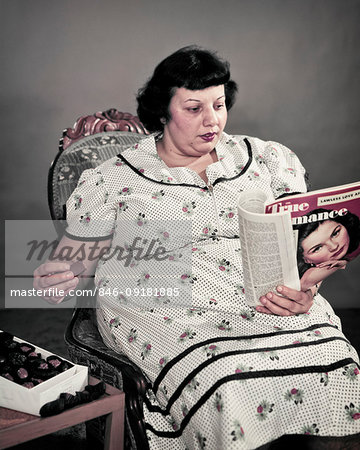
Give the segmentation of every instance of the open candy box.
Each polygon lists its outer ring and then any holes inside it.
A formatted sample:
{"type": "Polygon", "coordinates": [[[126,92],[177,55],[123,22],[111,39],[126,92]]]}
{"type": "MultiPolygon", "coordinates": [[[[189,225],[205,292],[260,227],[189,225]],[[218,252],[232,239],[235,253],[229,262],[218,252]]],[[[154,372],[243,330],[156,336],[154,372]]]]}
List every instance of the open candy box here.
{"type": "Polygon", "coordinates": [[[88,367],[74,364],[69,361],[21,339],[20,339],[0,330],[0,406],[39,416],[39,409],[46,403],[57,399],[62,392],[73,394],[77,391],[82,391],[88,383],[88,367]]]}

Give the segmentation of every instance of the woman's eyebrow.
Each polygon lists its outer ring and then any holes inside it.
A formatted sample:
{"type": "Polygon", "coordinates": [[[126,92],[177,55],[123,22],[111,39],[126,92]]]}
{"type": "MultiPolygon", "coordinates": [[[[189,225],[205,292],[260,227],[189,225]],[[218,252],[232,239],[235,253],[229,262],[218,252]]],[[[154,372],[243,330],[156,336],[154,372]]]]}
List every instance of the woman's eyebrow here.
{"type": "MultiPolygon", "coordinates": [[[[201,102],[201,100],[189,98],[190,99],[185,100],[185,103],[191,101],[197,102],[201,102]]],[[[225,97],[225,94],[216,99],[217,100],[221,99],[221,98],[225,97]]]]}

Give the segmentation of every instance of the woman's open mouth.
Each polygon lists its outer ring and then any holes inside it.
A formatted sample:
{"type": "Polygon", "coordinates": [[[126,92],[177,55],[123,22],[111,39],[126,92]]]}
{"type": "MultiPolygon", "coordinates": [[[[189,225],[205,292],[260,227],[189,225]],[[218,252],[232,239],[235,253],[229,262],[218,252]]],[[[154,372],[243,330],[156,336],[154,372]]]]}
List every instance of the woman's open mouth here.
{"type": "Polygon", "coordinates": [[[200,136],[204,141],[209,142],[210,142],[215,138],[216,134],[217,133],[207,133],[203,135],[200,135],[200,136]]]}

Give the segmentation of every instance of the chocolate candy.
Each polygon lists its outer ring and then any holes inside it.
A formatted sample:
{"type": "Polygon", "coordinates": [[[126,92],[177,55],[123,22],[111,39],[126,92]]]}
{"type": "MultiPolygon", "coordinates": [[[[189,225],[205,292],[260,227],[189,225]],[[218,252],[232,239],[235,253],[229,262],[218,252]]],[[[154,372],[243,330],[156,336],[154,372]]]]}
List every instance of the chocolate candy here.
{"type": "Polygon", "coordinates": [[[47,357],[46,361],[53,367],[57,369],[58,369],[61,364],[63,363],[63,360],[60,358],[54,355],[50,355],[52,356],[47,357]]]}
{"type": "Polygon", "coordinates": [[[49,364],[43,360],[42,361],[41,360],[37,366],[37,369],[46,371],[47,370],[49,369],[49,364]]]}
{"type": "Polygon", "coordinates": [[[74,273],[74,277],[76,277],[85,271],[86,269],[85,265],[80,261],[77,261],[71,265],[69,270],[74,273]]]}
{"type": "Polygon", "coordinates": [[[26,355],[22,354],[24,353],[16,352],[11,352],[13,353],[9,353],[9,355],[8,359],[9,363],[16,367],[19,367],[24,365],[26,360],[26,355]]]}
{"type": "Polygon", "coordinates": [[[28,354],[35,351],[35,347],[29,344],[25,343],[20,343],[19,345],[19,349],[22,353],[27,354],[28,354]]]}
{"type": "Polygon", "coordinates": [[[21,368],[17,369],[16,374],[18,378],[20,381],[24,381],[28,379],[29,375],[28,371],[23,367],[19,367],[21,368]]]}
{"type": "Polygon", "coordinates": [[[7,372],[12,373],[13,371],[13,367],[7,360],[1,367],[0,371],[1,373],[5,373],[7,372]]]}
{"type": "Polygon", "coordinates": [[[42,359],[42,358],[40,353],[37,353],[34,351],[27,354],[27,359],[30,364],[31,361],[38,360],[42,359]]]}
{"type": "Polygon", "coordinates": [[[49,363],[42,359],[43,360],[36,360],[32,366],[32,373],[34,377],[46,380],[55,376],[59,373],[57,370],[52,367],[49,363]]]}
{"type": "Polygon", "coordinates": [[[4,373],[2,373],[1,376],[11,381],[14,381],[14,377],[8,372],[4,373]]]}
{"type": "Polygon", "coordinates": [[[15,341],[10,341],[12,342],[7,343],[5,350],[10,353],[11,352],[18,352],[19,350],[19,343],[15,341]]]}
{"type": "Polygon", "coordinates": [[[32,373],[37,374],[41,374],[39,375],[40,379],[42,377],[42,373],[44,373],[49,370],[49,365],[44,359],[41,359],[37,360],[31,361],[31,369],[32,373]]]}
{"type": "Polygon", "coordinates": [[[60,372],[63,372],[73,367],[73,364],[72,364],[67,361],[63,361],[63,362],[59,368],[60,372]]]}
{"type": "Polygon", "coordinates": [[[37,359],[28,360],[28,366],[32,368],[30,369],[35,369],[39,368],[44,369],[48,369],[49,366],[45,359],[41,358],[35,358],[37,359]]]}
{"type": "MultiPolygon", "coordinates": [[[[15,341],[13,335],[7,332],[0,331],[0,375],[10,380],[20,384],[30,388],[71,368],[74,365],[55,355],[51,355],[44,359],[41,354],[36,352],[34,346],[26,342],[21,342],[15,341]]],[[[76,262],[71,267],[75,276],[85,270],[85,266],[80,262],[76,262]]]]}
{"type": "Polygon", "coordinates": [[[28,364],[29,369],[32,374],[36,377],[42,378],[42,374],[49,370],[49,366],[47,362],[43,359],[34,359],[36,360],[29,361],[28,364]]]}

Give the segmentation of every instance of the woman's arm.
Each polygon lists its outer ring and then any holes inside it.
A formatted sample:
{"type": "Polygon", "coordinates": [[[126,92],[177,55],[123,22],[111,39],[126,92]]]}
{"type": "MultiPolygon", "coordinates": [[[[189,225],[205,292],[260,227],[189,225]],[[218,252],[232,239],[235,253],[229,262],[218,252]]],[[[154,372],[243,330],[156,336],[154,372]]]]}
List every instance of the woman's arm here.
{"type": "Polygon", "coordinates": [[[322,281],[335,272],[340,269],[345,269],[348,261],[342,260],[334,261],[333,259],[332,261],[328,261],[320,264],[314,267],[309,268],[303,275],[301,279],[301,290],[305,291],[315,285],[322,281]]]}
{"type": "Polygon", "coordinates": [[[85,242],[71,239],[65,236],[61,240],[55,252],[54,257],[38,267],[34,272],[34,278],[33,285],[35,289],[44,291],[42,297],[51,304],[57,304],[61,302],[70,291],[78,287],[84,287],[93,275],[95,271],[99,258],[106,253],[110,245],[111,240],[85,242]],[[81,261],[85,269],[77,277],[71,270],[71,265],[77,261],[81,261]],[[81,259],[70,260],[61,258],[61,254],[70,254],[81,254],[81,259]],[[54,291],[58,294],[64,294],[62,295],[54,296],[54,291]]]}

